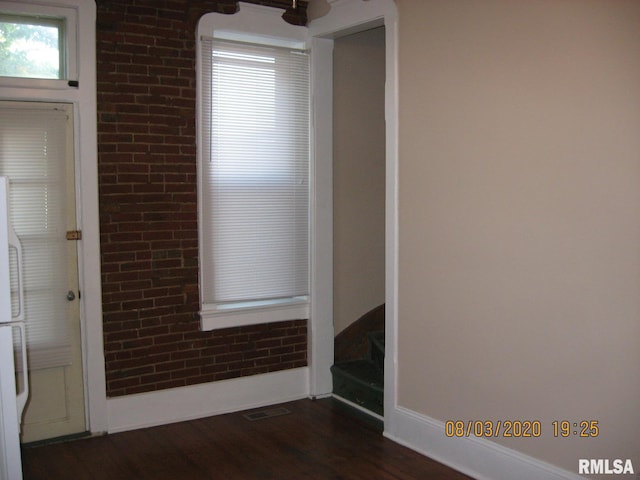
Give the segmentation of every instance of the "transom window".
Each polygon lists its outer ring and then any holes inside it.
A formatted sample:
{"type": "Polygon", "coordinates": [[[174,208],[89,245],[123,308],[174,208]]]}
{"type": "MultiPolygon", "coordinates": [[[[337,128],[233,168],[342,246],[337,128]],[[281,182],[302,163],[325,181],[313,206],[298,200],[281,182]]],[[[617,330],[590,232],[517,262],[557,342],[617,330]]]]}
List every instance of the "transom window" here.
{"type": "Polygon", "coordinates": [[[64,58],[65,19],[59,18],[46,18],[4,14],[0,16],[0,75],[7,77],[36,78],[43,79],[61,79],[66,77],[64,58]]]}

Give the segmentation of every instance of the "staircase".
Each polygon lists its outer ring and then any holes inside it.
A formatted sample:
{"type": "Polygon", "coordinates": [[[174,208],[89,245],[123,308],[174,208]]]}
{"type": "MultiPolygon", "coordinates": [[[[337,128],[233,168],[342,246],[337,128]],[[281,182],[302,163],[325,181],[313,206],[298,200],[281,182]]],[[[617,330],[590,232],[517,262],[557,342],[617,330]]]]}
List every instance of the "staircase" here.
{"type": "Polygon", "coordinates": [[[344,346],[350,339],[355,350],[358,351],[358,358],[348,358],[354,356],[345,354],[341,355],[347,358],[338,358],[339,349],[336,349],[336,362],[331,368],[333,380],[333,394],[378,415],[383,416],[385,339],[384,328],[384,304],[366,314],[353,325],[336,337],[336,346],[341,345],[344,352],[344,346]],[[382,330],[367,331],[368,328],[382,326],[382,330]],[[362,344],[367,345],[363,353],[362,344]]]}

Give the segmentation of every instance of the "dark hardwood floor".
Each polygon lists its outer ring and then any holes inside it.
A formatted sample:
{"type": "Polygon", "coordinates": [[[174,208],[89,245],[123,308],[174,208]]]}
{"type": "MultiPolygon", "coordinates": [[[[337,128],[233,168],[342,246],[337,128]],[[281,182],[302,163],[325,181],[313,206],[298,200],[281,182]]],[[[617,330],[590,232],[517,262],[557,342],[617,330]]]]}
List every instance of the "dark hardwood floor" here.
{"type": "Polygon", "coordinates": [[[24,480],[84,480],[203,480],[208,479],[241,480],[373,480],[462,480],[468,477],[384,438],[379,431],[353,416],[334,400],[304,400],[283,404],[289,414],[253,421],[246,420],[242,412],[110,435],[41,446],[23,447],[24,480]]]}

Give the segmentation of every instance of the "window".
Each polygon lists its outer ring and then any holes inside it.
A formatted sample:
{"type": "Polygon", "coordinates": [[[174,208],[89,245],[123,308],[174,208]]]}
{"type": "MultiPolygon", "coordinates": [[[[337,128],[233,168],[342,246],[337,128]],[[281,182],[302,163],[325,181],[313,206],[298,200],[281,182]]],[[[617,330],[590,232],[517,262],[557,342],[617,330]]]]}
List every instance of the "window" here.
{"type": "Polygon", "coordinates": [[[249,42],[202,36],[200,40],[200,121],[199,125],[200,249],[200,286],[203,328],[207,329],[304,318],[308,318],[309,274],[309,169],[310,143],[309,56],[304,50],[255,43],[255,37],[249,42]]]}
{"type": "Polygon", "coordinates": [[[76,88],[78,78],[77,53],[78,13],[77,8],[41,4],[28,2],[4,1],[0,0],[0,87],[38,88],[47,89],[61,89],[76,88]]]}
{"type": "Polygon", "coordinates": [[[42,18],[12,15],[0,15],[0,75],[8,77],[36,78],[47,79],[59,79],[65,77],[64,48],[64,20],[57,18],[42,18]]]}

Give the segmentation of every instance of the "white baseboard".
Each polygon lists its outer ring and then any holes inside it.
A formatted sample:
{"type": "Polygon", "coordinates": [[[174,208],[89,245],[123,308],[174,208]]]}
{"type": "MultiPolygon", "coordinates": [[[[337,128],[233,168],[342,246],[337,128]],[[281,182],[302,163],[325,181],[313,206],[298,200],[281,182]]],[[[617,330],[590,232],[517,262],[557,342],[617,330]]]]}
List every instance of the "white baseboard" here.
{"type": "MultiPolygon", "coordinates": [[[[108,433],[114,433],[255,408],[301,399],[309,396],[309,372],[308,367],[192,386],[107,399],[108,423],[108,433]]],[[[398,406],[391,413],[385,424],[392,426],[393,431],[385,430],[385,436],[396,442],[478,480],[584,480],[580,476],[505,447],[486,439],[473,437],[449,438],[444,435],[444,423],[398,406]]]]}
{"type": "Polygon", "coordinates": [[[307,367],[216,382],[107,399],[108,423],[108,432],[113,433],[171,423],[266,406],[306,398],[309,394],[309,371],[307,367]]]}
{"type": "Polygon", "coordinates": [[[392,410],[393,419],[390,423],[395,431],[385,431],[384,435],[390,439],[467,475],[479,480],[583,480],[583,477],[505,447],[484,438],[469,437],[459,438],[449,438],[445,436],[444,423],[401,407],[392,410]]]}

